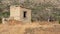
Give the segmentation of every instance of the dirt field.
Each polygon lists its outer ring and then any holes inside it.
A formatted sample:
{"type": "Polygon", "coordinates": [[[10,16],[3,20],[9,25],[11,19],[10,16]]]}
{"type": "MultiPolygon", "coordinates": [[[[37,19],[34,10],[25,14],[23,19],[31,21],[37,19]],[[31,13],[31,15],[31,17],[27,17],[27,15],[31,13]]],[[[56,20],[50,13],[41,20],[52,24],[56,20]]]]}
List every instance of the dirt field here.
{"type": "Polygon", "coordinates": [[[49,23],[49,24],[45,22],[43,25],[43,22],[39,23],[34,22],[36,23],[32,23],[20,24],[12,25],[4,24],[0,24],[0,34],[60,34],[60,24],[56,24],[55,22],[55,24],[49,23]]]}

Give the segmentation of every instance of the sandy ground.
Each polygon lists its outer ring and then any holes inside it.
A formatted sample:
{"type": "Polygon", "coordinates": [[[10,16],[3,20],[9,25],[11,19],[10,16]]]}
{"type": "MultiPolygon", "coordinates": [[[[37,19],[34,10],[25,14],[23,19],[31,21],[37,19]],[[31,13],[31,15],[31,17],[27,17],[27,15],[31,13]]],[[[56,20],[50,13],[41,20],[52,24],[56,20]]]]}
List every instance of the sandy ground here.
{"type": "Polygon", "coordinates": [[[44,24],[45,25],[41,25],[38,23],[29,23],[31,24],[28,23],[26,24],[22,24],[24,25],[19,24],[13,25],[4,24],[0,24],[0,34],[60,34],[60,24],[52,24],[48,25],[44,24]]]}

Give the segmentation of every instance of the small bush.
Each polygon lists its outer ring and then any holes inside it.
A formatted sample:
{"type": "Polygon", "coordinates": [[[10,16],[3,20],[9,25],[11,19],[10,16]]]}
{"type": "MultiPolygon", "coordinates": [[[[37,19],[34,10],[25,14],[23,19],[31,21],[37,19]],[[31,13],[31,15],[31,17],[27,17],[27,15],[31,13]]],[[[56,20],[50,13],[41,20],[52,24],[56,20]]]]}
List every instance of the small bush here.
{"type": "Polygon", "coordinates": [[[60,23],[60,17],[59,19],[59,25],[60,23]]]}
{"type": "Polygon", "coordinates": [[[2,23],[2,18],[0,18],[0,23],[2,23]]]}
{"type": "Polygon", "coordinates": [[[59,19],[59,23],[60,25],[60,21],[59,19]]]}

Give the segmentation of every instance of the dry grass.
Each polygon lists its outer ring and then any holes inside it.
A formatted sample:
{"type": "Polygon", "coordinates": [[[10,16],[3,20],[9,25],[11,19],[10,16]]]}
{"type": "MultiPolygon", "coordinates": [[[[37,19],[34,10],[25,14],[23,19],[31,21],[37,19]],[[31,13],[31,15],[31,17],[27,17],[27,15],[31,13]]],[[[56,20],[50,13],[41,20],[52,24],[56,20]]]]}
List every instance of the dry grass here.
{"type": "Polygon", "coordinates": [[[29,23],[31,24],[27,23],[22,25],[21,23],[13,25],[3,24],[0,25],[0,34],[60,34],[60,25],[57,24],[53,25],[55,24],[51,24],[49,23],[48,25],[46,21],[46,23],[42,22],[38,23],[36,22],[32,22],[34,23],[29,23]],[[49,26],[49,24],[50,24],[50,25],[49,26]]]}

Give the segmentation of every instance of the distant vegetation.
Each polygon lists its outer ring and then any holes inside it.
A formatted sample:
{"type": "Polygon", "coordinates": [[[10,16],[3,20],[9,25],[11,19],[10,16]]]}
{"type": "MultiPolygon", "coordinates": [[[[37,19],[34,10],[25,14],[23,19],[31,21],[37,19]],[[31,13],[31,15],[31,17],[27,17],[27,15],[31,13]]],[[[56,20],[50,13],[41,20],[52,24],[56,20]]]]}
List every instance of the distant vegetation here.
{"type": "Polygon", "coordinates": [[[60,8],[57,8],[59,5],[53,3],[49,1],[50,2],[45,2],[45,1],[41,3],[42,2],[38,3],[37,1],[37,3],[32,0],[33,1],[27,0],[23,2],[20,2],[16,0],[0,0],[0,17],[9,17],[9,9],[10,5],[20,5],[26,7],[26,8],[30,8],[32,11],[32,21],[47,21],[49,18],[50,16],[52,20],[59,20],[60,16],[60,8]]]}

